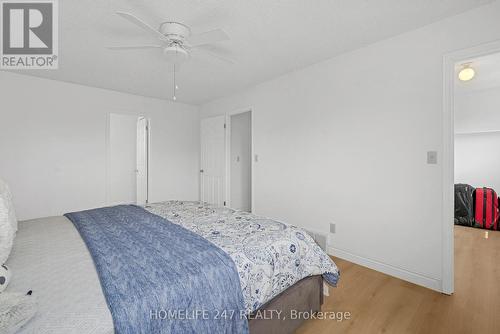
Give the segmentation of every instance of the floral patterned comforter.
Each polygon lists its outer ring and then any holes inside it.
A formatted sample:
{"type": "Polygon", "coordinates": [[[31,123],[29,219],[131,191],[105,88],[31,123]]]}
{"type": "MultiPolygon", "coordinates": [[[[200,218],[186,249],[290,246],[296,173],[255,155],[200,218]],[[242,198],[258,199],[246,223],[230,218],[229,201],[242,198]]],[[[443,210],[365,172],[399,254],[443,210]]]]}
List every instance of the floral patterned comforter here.
{"type": "Polygon", "coordinates": [[[169,201],[148,205],[145,209],[151,212],[198,234],[218,246],[231,257],[237,268],[247,312],[255,311],[262,305],[303,278],[314,275],[321,275],[330,284],[335,286],[339,277],[338,268],[330,258],[303,229],[267,218],[248,213],[227,208],[216,207],[198,202],[169,201]]]}

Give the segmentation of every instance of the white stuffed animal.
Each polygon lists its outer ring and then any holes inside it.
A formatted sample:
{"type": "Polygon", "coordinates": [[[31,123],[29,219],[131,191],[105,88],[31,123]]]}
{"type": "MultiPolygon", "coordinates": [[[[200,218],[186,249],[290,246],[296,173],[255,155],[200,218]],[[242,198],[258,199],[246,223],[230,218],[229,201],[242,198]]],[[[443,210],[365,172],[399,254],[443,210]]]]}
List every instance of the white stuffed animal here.
{"type": "Polygon", "coordinates": [[[2,265],[1,267],[0,265],[0,293],[4,291],[9,283],[10,281],[11,276],[11,272],[7,266],[6,265],[2,265]]]}
{"type": "Polygon", "coordinates": [[[0,294],[0,333],[13,334],[19,330],[24,325],[37,313],[37,302],[35,297],[30,294],[12,293],[4,292],[0,294]]]}
{"type": "Polygon", "coordinates": [[[27,294],[18,293],[4,292],[10,280],[12,273],[6,265],[2,265],[0,268],[0,333],[13,334],[32,318],[37,311],[37,301],[30,290],[27,294]]]}

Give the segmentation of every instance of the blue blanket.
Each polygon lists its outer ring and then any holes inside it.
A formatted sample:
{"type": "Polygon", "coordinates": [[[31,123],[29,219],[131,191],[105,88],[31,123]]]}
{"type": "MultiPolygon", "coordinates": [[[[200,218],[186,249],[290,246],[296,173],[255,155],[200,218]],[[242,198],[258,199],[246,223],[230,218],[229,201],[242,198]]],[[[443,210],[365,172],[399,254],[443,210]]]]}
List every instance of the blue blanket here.
{"type": "Polygon", "coordinates": [[[117,206],[66,214],[76,227],[86,244],[93,258],[105,297],[112,315],[116,334],[159,333],[248,333],[248,323],[245,316],[244,305],[238,273],[232,259],[222,250],[200,236],[180,226],[148,212],[139,207],[130,205],[117,206]]]}

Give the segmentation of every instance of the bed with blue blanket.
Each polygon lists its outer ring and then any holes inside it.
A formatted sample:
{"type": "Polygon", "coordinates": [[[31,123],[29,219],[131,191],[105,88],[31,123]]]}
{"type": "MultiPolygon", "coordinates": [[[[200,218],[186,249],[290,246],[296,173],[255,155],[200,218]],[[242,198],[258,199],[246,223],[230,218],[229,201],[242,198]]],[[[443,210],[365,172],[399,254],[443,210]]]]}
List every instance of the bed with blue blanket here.
{"type": "Polygon", "coordinates": [[[338,269],[330,258],[305,231],[297,227],[249,213],[192,202],[168,201],[143,207],[123,205],[71,213],[58,217],[20,223],[15,245],[8,263],[16,276],[8,288],[14,291],[33,290],[39,301],[40,311],[20,332],[28,333],[242,333],[268,331],[273,324],[283,333],[297,327],[298,321],[288,327],[283,319],[270,319],[264,327],[256,315],[267,308],[290,309],[296,307],[309,307],[318,311],[317,301],[321,302],[322,280],[335,287],[339,276],[338,269]]]}

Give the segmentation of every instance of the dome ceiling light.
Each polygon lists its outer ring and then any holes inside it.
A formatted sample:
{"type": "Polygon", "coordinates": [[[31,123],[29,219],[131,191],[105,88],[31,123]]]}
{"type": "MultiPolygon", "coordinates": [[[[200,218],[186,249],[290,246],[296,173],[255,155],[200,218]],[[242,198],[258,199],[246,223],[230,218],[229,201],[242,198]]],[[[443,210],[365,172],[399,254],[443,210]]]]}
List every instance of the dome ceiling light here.
{"type": "Polygon", "coordinates": [[[475,76],[475,70],[471,67],[471,63],[467,63],[462,65],[458,75],[459,80],[464,82],[472,80],[475,76]]]}

